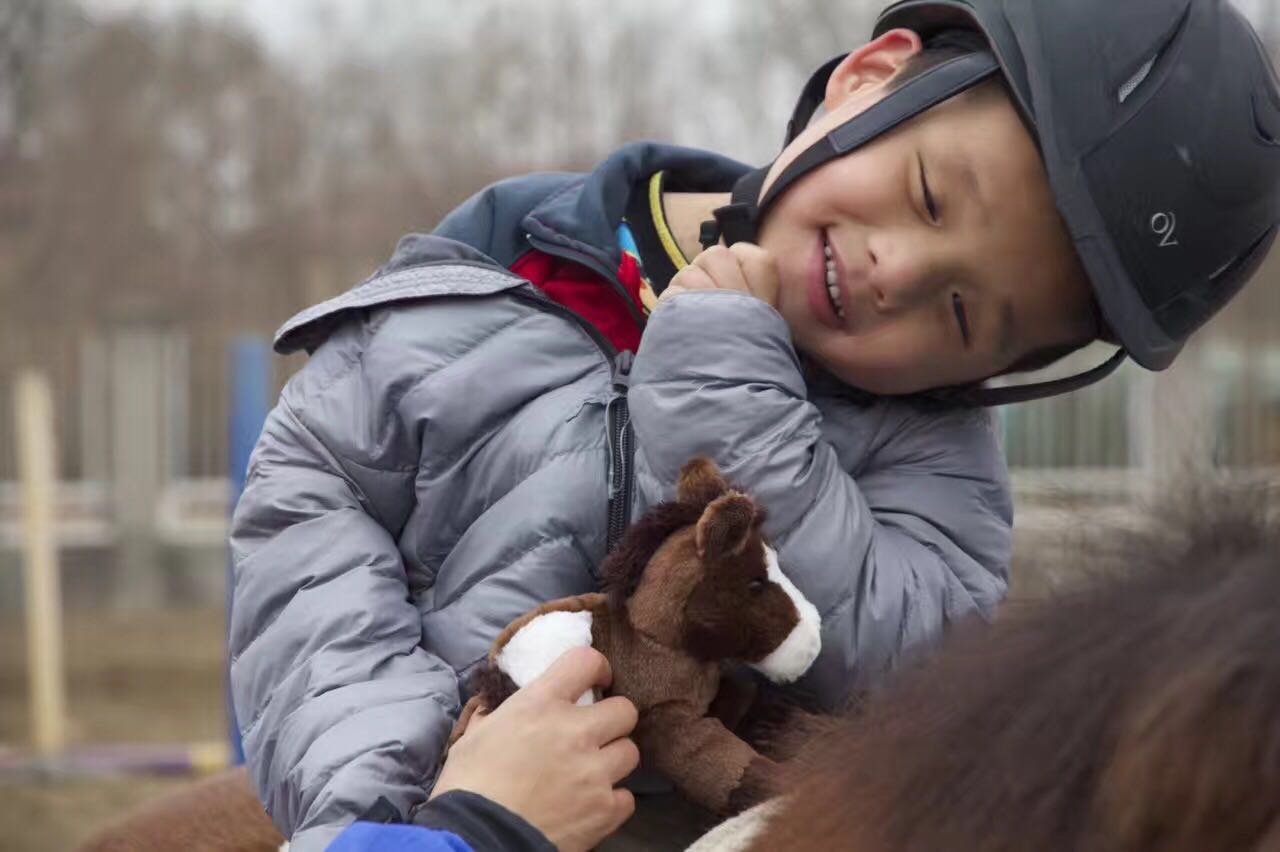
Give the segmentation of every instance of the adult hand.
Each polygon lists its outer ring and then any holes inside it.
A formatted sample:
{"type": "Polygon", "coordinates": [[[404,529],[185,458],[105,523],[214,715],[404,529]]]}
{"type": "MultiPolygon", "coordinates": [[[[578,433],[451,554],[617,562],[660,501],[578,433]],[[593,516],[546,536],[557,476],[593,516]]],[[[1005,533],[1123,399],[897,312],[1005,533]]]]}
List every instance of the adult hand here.
{"type": "Polygon", "coordinates": [[[755,244],[740,242],[730,247],[716,245],[700,253],[691,263],[676,274],[663,292],[660,301],[694,290],[733,290],[754,296],[776,307],[778,301],[779,279],[774,259],[764,250],[755,244]]]}
{"type": "Polygon", "coordinates": [[[586,852],[612,833],[634,813],[635,803],[631,792],[613,787],[634,770],[640,761],[637,747],[628,737],[638,721],[637,711],[628,699],[615,696],[586,707],[574,705],[579,696],[593,687],[606,687],[611,681],[610,666],[603,655],[591,648],[576,648],[566,653],[539,678],[510,697],[489,715],[473,715],[464,734],[452,747],[431,796],[460,789],[479,794],[519,815],[539,830],[562,852],[586,852]]]}

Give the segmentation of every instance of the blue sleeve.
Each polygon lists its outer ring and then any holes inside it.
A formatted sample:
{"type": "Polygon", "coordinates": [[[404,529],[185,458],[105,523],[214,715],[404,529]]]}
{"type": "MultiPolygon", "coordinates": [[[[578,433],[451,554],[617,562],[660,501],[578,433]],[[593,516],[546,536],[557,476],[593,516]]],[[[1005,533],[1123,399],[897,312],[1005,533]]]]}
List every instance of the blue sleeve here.
{"type": "Polygon", "coordinates": [[[412,825],[376,822],[376,807],[346,829],[328,848],[328,852],[466,852],[496,850],[504,852],[556,852],[556,848],[543,833],[519,816],[487,798],[467,791],[454,790],[430,800],[415,812],[412,825]]]}
{"type": "Polygon", "coordinates": [[[369,822],[355,822],[342,832],[328,848],[328,852],[473,852],[472,848],[455,834],[434,830],[412,825],[380,824],[369,822]]]}

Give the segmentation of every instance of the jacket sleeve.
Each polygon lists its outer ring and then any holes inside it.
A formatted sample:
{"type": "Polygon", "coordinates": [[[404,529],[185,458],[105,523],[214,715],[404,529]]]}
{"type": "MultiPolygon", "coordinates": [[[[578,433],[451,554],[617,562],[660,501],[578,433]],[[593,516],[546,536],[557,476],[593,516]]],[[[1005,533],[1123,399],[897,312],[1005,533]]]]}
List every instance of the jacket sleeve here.
{"type": "Polygon", "coordinates": [[[370,326],[353,322],[326,341],[286,388],[267,421],[252,458],[246,488],[233,518],[231,543],[235,579],[229,641],[231,686],[248,767],[267,809],[296,852],[322,849],[350,822],[382,795],[407,819],[425,799],[458,706],[458,683],[453,669],[421,646],[421,624],[395,538],[412,508],[421,429],[406,416],[418,376],[430,372],[411,348],[379,343],[370,326]]]}
{"type": "Polygon", "coordinates": [[[1005,592],[1011,544],[1012,510],[1005,463],[990,415],[984,411],[922,412],[902,402],[882,402],[866,407],[834,402],[823,411],[810,401],[789,330],[779,314],[762,301],[731,291],[688,292],[661,304],[650,319],[631,374],[630,411],[636,436],[638,484],[643,496],[669,496],[681,465],[696,454],[712,457],[733,483],[753,494],[769,510],[766,530],[778,547],[781,566],[819,610],[823,620],[823,652],[801,685],[828,708],[838,705],[853,688],[889,669],[904,651],[937,638],[947,623],[973,613],[990,614],[1005,592]]]}
{"type": "Polygon", "coordinates": [[[454,789],[426,803],[418,812],[415,826],[357,821],[347,828],[329,848],[328,852],[465,852],[493,850],[504,852],[556,852],[556,848],[542,832],[521,817],[495,802],[475,793],[454,789]]]}

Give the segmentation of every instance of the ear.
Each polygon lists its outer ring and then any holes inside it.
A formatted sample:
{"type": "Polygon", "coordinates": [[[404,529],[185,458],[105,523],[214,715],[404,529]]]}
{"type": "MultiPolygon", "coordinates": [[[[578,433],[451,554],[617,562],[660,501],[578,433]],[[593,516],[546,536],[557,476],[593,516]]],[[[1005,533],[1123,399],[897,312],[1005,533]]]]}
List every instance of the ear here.
{"type": "Polygon", "coordinates": [[[699,557],[704,561],[716,561],[739,554],[745,546],[752,531],[756,515],[755,505],[750,498],[739,492],[731,491],[712,501],[699,519],[696,529],[696,546],[699,557]]]}
{"type": "Polygon", "coordinates": [[[923,51],[923,44],[918,34],[911,30],[899,28],[885,33],[847,56],[833,72],[828,82],[824,104],[827,111],[833,111],[855,93],[860,93],[867,88],[882,85],[896,73],[906,61],[923,51]]]}
{"type": "Polygon", "coordinates": [[[697,457],[688,462],[682,467],[677,488],[677,498],[678,502],[699,506],[705,506],[729,490],[729,485],[717,467],[709,458],[697,457]]]}

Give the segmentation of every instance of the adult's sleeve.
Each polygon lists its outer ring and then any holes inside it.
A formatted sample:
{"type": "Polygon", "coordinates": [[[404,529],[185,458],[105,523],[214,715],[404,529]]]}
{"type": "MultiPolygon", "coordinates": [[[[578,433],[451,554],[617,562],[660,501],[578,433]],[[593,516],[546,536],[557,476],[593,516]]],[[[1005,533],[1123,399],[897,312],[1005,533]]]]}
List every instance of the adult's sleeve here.
{"type": "Polygon", "coordinates": [[[330,847],[328,852],[474,852],[497,850],[504,852],[555,852],[556,847],[537,829],[517,815],[485,797],[466,791],[450,791],[430,801],[419,810],[413,826],[356,822],[346,829],[330,847]]]}

